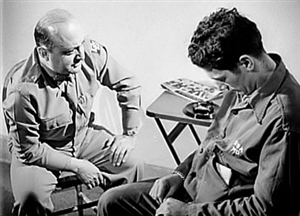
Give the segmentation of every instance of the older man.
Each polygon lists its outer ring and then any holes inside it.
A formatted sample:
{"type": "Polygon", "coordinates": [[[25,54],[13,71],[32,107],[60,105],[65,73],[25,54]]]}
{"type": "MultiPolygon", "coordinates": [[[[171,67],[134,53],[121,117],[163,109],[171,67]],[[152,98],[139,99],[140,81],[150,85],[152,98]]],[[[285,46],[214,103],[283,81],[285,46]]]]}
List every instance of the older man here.
{"type": "Polygon", "coordinates": [[[15,203],[13,211],[14,215],[45,215],[53,210],[53,206],[50,196],[54,189],[61,171],[73,171],[90,189],[100,185],[109,187],[117,184],[128,183],[141,180],[143,172],[143,165],[134,152],[136,137],[140,124],[140,87],[135,77],[122,68],[114,59],[109,56],[105,47],[93,40],[86,37],[78,21],[67,11],[60,9],[56,9],[49,12],[38,21],[34,33],[36,46],[21,69],[16,73],[22,74],[18,84],[12,88],[3,106],[9,123],[10,150],[12,154],[11,179],[15,203]],[[103,128],[94,126],[90,121],[93,99],[99,87],[99,83],[117,92],[117,99],[122,110],[123,134],[114,135],[103,128]]]}

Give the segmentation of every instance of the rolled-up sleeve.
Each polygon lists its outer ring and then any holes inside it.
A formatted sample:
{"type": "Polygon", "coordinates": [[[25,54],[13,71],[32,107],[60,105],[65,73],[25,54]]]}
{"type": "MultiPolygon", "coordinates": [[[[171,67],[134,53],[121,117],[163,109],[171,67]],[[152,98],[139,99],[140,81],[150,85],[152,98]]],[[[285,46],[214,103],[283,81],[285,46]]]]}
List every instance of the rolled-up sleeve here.
{"type": "Polygon", "coordinates": [[[37,117],[37,103],[34,96],[30,95],[28,91],[26,91],[27,87],[23,85],[23,88],[19,88],[10,92],[8,96],[3,105],[5,115],[8,120],[9,124],[9,133],[12,150],[13,155],[19,159],[23,163],[28,164],[32,164],[41,166],[49,168],[55,170],[60,170],[64,169],[68,161],[68,156],[64,155],[51,147],[46,143],[40,142],[39,127],[39,123],[37,117]]]}
{"type": "Polygon", "coordinates": [[[123,130],[125,134],[136,133],[141,125],[140,113],[141,99],[141,86],[136,76],[130,73],[123,67],[113,58],[109,56],[106,50],[102,48],[101,53],[102,63],[105,62],[104,66],[103,66],[99,75],[98,76],[101,83],[102,84],[117,92],[117,99],[120,106],[122,110],[122,120],[123,130]]]}

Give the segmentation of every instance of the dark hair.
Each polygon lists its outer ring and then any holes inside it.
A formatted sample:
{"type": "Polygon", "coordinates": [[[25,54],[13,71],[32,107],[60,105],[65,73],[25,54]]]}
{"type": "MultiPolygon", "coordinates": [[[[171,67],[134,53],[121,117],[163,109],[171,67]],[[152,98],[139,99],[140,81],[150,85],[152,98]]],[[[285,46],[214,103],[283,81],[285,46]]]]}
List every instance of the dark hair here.
{"type": "Polygon", "coordinates": [[[188,55],[193,63],[194,64],[202,68],[206,68],[224,70],[232,70],[236,68],[240,55],[247,54],[257,57],[264,51],[261,35],[255,23],[243,16],[239,14],[236,8],[230,10],[222,8],[206,17],[199,23],[192,37],[191,42],[188,48],[188,55]]]}
{"type": "Polygon", "coordinates": [[[54,45],[53,46],[52,35],[55,33],[56,29],[52,26],[58,23],[64,23],[69,21],[73,19],[74,18],[72,14],[71,14],[67,11],[63,9],[53,9],[45,14],[38,22],[34,30],[34,37],[36,45],[37,46],[45,45],[50,51],[51,51],[54,45]]]}

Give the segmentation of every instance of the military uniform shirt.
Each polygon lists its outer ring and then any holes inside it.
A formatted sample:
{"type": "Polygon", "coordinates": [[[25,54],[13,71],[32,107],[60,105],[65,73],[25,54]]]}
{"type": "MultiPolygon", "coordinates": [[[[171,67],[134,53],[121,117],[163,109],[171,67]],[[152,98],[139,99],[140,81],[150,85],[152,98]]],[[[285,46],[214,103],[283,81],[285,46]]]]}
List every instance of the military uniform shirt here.
{"type": "Polygon", "coordinates": [[[198,215],[204,216],[217,215],[242,215],[246,216],[263,215],[298,215],[300,196],[300,102],[300,86],[285,67],[279,55],[271,55],[277,64],[277,68],[269,78],[266,83],[250,95],[245,96],[235,91],[229,91],[226,95],[215,119],[208,130],[207,137],[196,151],[177,167],[176,171],[181,172],[185,178],[184,186],[194,202],[189,207],[189,215],[193,216],[198,215]],[[216,165],[221,164],[232,170],[228,183],[223,179],[216,165]]]}
{"type": "Polygon", "coordinates": [[[20,82],[13,87],[3,105],[6,117],[9,121],[9,128],[10,150],[18,159],[27,164],[34,164],[60,170],[66,166],[67,160],[60,158],[61,152],[75,157],[76,148],[80,148],[80,144],[84,141],[84,135],[89,122],[93,100],[100,84],[104,85],[117,93],[117,99],[122,111],[123,133],[131,135],[136,132],[140,125],[140,88],[135,77],[126,71],[109,56],[105,48],[98,43],[88,38],[84,41],[85,57],[80,71],[73,77],[61,80],[57,77],[50,76],[41,66],[38,59],[36,50],[34,50],[21,69],[16,73],[21,74],[20,82]],[[72,86],[75,93],[75,97],[71,97],[72,86]]]}

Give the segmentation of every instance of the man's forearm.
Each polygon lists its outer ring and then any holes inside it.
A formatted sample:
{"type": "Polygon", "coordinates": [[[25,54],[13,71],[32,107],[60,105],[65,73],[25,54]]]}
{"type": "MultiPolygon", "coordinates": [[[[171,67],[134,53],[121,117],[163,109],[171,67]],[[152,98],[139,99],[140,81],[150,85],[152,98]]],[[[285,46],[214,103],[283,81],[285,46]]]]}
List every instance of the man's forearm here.
{"type": "Polygon", "coordinates": [[[39,146],[39,148],[35,149],[34,148],[30,149],[24,154],[19,154],[19,158],[21,158],[24,163],[31,164],[44,167],[52,170],[63,171],[67,171],[76,172],[77,166],[77,159],[71,156],[69,156],[57,150],[56,150],[44,143],[41,144],[36,146],[39,146]],[[28,158],[27,158],[23,155],[34,155],[34,157],[28,158]]]}
{"type": "Polygon", "coordinates": [[[184,179],[185,179],[188,174],[189,171],[192,165],[193,160],[195,152],[194,152],[188,156],[183,162],[178,165],[174,171],[176,173],[180,173],[184,179]]]}

